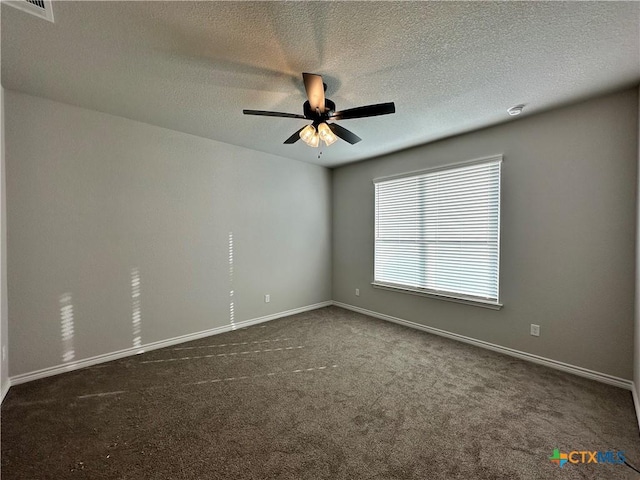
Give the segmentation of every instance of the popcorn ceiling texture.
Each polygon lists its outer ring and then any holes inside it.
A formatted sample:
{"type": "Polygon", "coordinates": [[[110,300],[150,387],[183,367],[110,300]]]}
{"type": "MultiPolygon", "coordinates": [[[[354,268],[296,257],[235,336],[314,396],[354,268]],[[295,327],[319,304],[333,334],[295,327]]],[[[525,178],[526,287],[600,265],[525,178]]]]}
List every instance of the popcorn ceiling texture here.
{"type": "Polygon", "coordinates": [[[505,109],[520,103],[528,105],[524,115],[637,84],[640,80],[639,31],[640,4],[633,2],[149,2],[61,2],[54,2],[54,24],[2,5],[2,83],[3,87],[269,153],[328,166],[348,163],[509,120],[505,109]],[[341,109],[389,101],[396,101],[396,115],[345,121],[341,123],[365,140],[353,147],[341,141],[326,149],[318,160],[318,151],[303,144],[281,145],[288,136],[306,123],[302,120],[242,116],[243,108],[301,113],[305,98],[301,77],[303,70],[324,75],[328,87],[327,95],[341,109]]]}

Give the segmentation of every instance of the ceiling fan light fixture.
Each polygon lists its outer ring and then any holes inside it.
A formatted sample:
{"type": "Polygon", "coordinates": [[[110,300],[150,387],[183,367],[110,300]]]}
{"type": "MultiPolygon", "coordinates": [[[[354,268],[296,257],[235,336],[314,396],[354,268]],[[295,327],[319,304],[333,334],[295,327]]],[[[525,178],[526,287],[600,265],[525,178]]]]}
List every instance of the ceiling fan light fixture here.
{"type": "Polygon", "coordinates": [[[312,139],[317,133],[315,127],[312,125],[308,125],[300,131],[299,135],[302,140],[308,145],[311,145],[312,139]]]}
{"type": "Polygon", "coordinates": [[[318,129],[318,134],[321,140],[323,140],[327,146],[332,145],[337,140],[337,136],[335,135],[327,124],[323,122],[319,124],[318,129]]]}
{"type": "Polygon", "coordinates": [[[320,140],[320,138],[317,132],[315,132],[311,137],[307,144],[308,145],[312,147],[318,147],[320,140]]]}
{"type": "Polygon", "coordinates": [[[320,137],[313,124],[307,126],[300,131],[299,135],[302,140],[308,145],[312,147],[316,147],[319,145],[320,137]]]}

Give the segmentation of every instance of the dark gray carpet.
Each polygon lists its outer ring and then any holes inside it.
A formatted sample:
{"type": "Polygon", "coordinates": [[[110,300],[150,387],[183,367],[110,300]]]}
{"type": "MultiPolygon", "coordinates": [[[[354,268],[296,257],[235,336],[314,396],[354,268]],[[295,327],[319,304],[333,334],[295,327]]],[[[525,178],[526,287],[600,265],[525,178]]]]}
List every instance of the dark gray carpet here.
{"type": "Polygon", "coordinates": [[[630,462],[640,464],[640,440],[630,392],[333,307],[331,307],[13,387],[2,406],[2,479],[446,479],[631,479],[639,476],[625,465],[569,464],[561,469],[548,460],[554,450],[623,450],[630,462]]]}

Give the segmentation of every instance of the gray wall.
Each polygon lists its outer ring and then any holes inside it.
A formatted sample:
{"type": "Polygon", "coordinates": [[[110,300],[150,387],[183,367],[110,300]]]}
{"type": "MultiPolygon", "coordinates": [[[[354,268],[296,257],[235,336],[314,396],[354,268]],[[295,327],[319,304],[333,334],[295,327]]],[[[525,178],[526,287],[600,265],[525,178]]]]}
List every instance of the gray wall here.
{"type": "MultiPolygon", "coordinates": [[[[636,205],[637,209],[636,238],[636,267],[635,290],[635,321],[633,370],[634,368],[634,385],[636,398],[640,400],[640,173],[639,173],[637,189],[636,205]]],[[[640,120],[638,126],[638,135],[639,139],[638,146],[638,172],[640,172],[640,120]]],[[[636,404],[636,411],[640,414],[640,405],[636,404]]],[[[637,104],[639,117],[640,119],[640,102],[637,104]]],[[[640,416],[638,416],[639,427],[640,425],[640,416]]],[[[638,92],[640,98],[640,86],[638,92]]]]}
{"type": "Polygon", "coordinates": [[[0,156],[1,160],[0,169],[0,392],[6,392],[9,387],[8,357],[5,359],[2,358],[2,350],[8,355],[8,326],[7,293],[6,256],[6,212],[5,177],[4,120],[4,89],[0,87],[0,156]]]}
{"type": "Polygon", "coordinates": [[[638,161],[638,90],[633,89],[545,113],[519,119],[494,127],[380,158],[335,169],[333,176],[333,300],[627,379],[632,379],[636,210],[636,165],[638,161]],[[502,194],[501,249],[501,300],[505,307],[499,311],[373,288],[370,284],[373,278],[374,178],[418,169],[488,156],[504,153],[502,194]],[[537,338],[529,335],[530,323],[541,325],[541,336],[537,338]],[[355,297],[354,288],[360,288],[361,296],[355,297]]]}
{"type": "Polygon", "coordinates": [[[137,300],[141,316],[142,344],[230,324],[230,289],[234,289],[234,323],[330,300],[331,175],[328,169],[269,155],[11,91],[5,91],[6,141],[10,372],[14,376],[63,363],[63,355],[73,351],[73,361],[134,346],[137,300]],[[140,275],[140,296],[132,299],[132,271],[140,275]],[[233,232],[233,277],[229,267],[229,232],[233,232]],[[271,294],[271,304],[264,303],[264,294],[271,294]]]}

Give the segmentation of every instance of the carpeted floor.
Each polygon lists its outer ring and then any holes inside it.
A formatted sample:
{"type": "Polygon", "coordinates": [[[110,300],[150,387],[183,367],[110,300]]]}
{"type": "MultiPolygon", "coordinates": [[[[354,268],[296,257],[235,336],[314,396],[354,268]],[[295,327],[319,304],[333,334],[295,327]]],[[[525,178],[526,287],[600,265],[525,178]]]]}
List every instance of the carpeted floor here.
{"type": "Polygon", "coordinates": [[[22,385],[12,387],[2,406],[1,474],[3,479],[374,479],[636,479],[640,476],[625,465],[599,464],[568,464],[560,468],[549,460],[554,450],[624,451],[629,462],[640,465],[640,438],[630,392],[334,307],[330,307],[22,385]]]}

